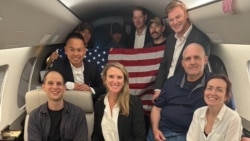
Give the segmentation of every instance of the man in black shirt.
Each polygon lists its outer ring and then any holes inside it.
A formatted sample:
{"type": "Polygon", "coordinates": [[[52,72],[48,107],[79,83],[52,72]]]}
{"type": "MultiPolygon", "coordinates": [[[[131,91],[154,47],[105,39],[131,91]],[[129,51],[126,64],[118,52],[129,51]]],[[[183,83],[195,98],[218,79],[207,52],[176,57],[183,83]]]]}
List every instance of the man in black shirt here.
{"type": "Polygon", "coordinates": [[[150,47],[159,46],[163,45],[166,46],[166,37],[164,36],[165,26],[164,22],[161,18],[157,17],[155,17],[151,19],[149,23],[149,28],[150,34],[153,40],[153,41],[148,42],[145,47],[150,47]]]}

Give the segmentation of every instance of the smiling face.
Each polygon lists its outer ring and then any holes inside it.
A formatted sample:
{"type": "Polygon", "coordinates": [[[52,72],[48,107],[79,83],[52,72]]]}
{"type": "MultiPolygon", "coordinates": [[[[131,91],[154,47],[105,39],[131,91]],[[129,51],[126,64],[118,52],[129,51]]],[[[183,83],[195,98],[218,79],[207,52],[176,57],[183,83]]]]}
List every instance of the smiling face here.
{"type": "Polygon", "coordinates": [[[86,48],[84,42],[80,39],[74,38],[72,38],[68,40],[65,47],[65,53],[67,56],[67,57],[72,65],[78,68],[81,67],[82,63],[83,60],[86,53],[86,48]]]}
{"type": "Polygon", "coordinates": [[[88,45],[89,42],[91,38],[91,34],[92,35],[90,30],[86,28],[87,29],[85,29],[79,33],[83,36],[86,46],[87,45],[88,45]]]}
{"type": "Polygon", "coordinates": [[[105,78],[105,81],[104,82],[108,90],[108,93],[111,94],[117,94],[117,95],[121,92],[124,85],[124,76],[123,72],[119,69],[115,67],[110,67],[107,71],[105,78]]]}
{"type": "Polygon", "coordinates": [[[133,18],[132,18],[134,25],[138,31],[138,29],[143,29],[144,28],[147,17],[147,15],[142,12],[144,11],[138,10],[134,10],[133,13],[133,18]]]}
{"type": "Polygon", "coordinates": [[[229,97],[229,94],[227,94],[227,83],[222,79],[216,78],[212,78],[214,79],[209,80],[206,86],[204,93],[204,99],[207,105],[210,106],[215,106],[222,107],[225,102],[228,101],[229,97]]]}
{"type": "Polygon", "coordinates": [[[172,28],[175,33],[179,36],[183,36],[184,34],[188,29],[190,25],[188,18],[189,19],[187,12],[182,9],[183,8],[179,7],[180,6],[174,8],[167,14],[170,27],[172,28]]]}
{"type": "Polygon", "coordinates": [[[149,27],[149,29],[151,36],[154,40],[157,40],[161,38],[162,36],[163,38],[164,29],[165,31],[165,26],[160,25],[156,23],[151,23],[149,27]]]}
{"type": "Polygon", "coordinates": [[[42,84],[42,88],[46,93],[49,101],[53,101],[55,102],[63,100],[63,93],[64,93],[66,89],[64,83],[63,78],[59,73],[55,71],[52,71],[48,73],[44,79],[44,83],[42,84]]]}
{"type": "Polygon", "coordinates": [[[207,62],[207,56],[206,58],[205,53],[201,45],[195,43],[191,43],[185,48],[183,52],[182,65],[184,69],[187,74],[187,79],[190,81],[194,81],[200,78],[203,74],[205,65],[207,62]]]}

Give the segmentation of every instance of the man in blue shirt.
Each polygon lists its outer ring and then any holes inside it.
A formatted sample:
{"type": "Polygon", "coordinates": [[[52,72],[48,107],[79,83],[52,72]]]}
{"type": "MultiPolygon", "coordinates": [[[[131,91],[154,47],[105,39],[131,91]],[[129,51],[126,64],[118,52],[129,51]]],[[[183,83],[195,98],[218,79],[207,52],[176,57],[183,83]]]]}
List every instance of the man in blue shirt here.
{"type": "Polygon", "coordinates": [[[192,119],[193,114],[194,110],[200,107],[205,105],[203,98],[203,93],[206,81],[210,75],[205,69],[204,69],[208,59],[203,48],[200,44],[194,43],[190,43],[184,50],[182,56],[182,65],[186,73],[179,74],[169,78],[166,82],[162,90],[160,95],[152,109],[151,114],[151,120],[153,133],[154,137],[150,133],[147,140],[168,141],[185,141],[187,132],[192,119]]]}

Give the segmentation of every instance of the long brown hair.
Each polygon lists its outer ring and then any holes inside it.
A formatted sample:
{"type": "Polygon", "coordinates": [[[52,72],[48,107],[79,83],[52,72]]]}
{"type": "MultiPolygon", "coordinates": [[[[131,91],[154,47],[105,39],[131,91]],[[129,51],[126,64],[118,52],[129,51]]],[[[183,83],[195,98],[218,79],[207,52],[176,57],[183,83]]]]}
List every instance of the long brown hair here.
{"type": "Polygon", "coordinates": [[[117,62],[109,62],[111,63],[107,63],[102,72],[102,78],[104,86],[107,88],[106,84],[105,83],[107,72],[111,67],[114,67],[122,71],[122,72],[124,76],[124,85],[122,89],[118,95],[117,102],[117,103],[120,107],[121,111],[121,114],[127,116],[129,115],[129,100],[130,96],[129,85],[129,80],[128,73],[124,66],[121,64],[117,62]]]}

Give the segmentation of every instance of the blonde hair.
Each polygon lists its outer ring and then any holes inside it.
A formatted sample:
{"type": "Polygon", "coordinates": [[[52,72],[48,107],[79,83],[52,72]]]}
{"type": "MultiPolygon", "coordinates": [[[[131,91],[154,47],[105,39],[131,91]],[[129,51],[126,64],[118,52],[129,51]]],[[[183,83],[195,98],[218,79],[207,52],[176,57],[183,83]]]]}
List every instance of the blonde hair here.
{"type": "Polygon", "coordinates": [[[177,0],[174,0],[170,2],[165,8],[166,15],[168,15],[168,13],[172,10],[177,7],[181,7],[182,10],[183,8],[183,12],[184,10],[186,14],[187,12],[187,8],[185,4],[181,1],[177,0]]]}
{"type": "Polygon", "coordinates": [[[104,68],[102,72],[102,78],[104,86],[107,88],[106,84],[105,83],[107,72],[111,67],[114,67],[122,71],[122,72],[124,76],[124,85],[122,89],[118,95],[117,102],[118,105],[120,106],[121,114],[127,116],[129,115],[129,100],[130,96],[129,85],[129,80],[128,73],[124,66],[121,64],[117,62],[109,62],[111,63],[107,63],[104,68]]]}

